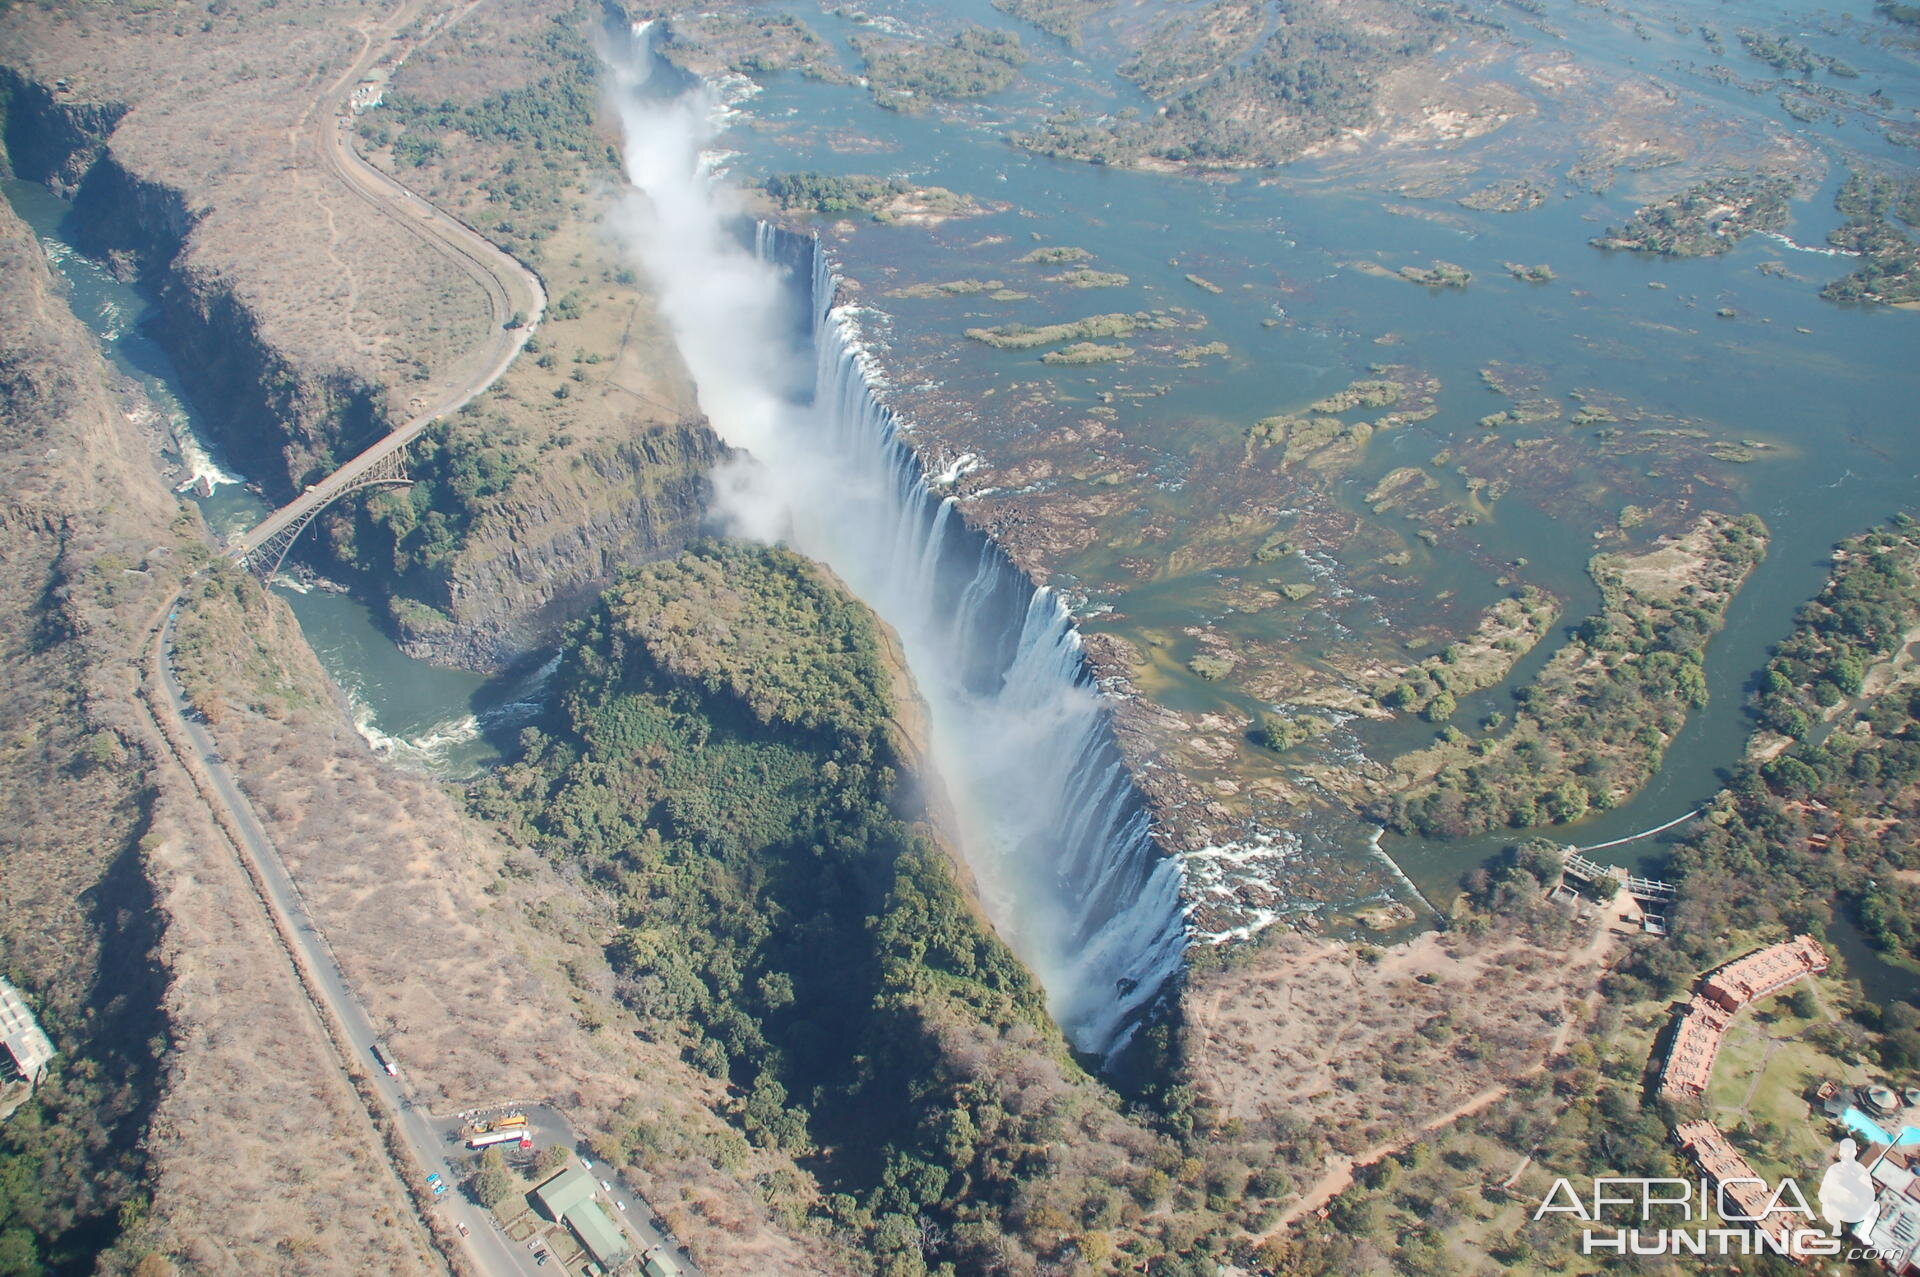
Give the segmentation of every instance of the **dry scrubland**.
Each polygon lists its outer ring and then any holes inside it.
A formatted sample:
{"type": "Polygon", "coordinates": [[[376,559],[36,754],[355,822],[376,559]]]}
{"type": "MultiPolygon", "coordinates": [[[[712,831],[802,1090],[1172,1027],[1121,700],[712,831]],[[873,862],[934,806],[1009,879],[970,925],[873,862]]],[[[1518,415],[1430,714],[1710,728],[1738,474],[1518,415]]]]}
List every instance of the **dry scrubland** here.
{"type": "MultiPolygon", "coordinates": [[[[490,451],[509,476],[498,492],[464,504],[457,544],[450,558],[422,565],[411,546],[393,557],[400,592],[426,605],[393,608],[400,630],[415,652],[474,666],[497,666],[537,645],[626,565],[677,552],[696,531],[706,501],[706,474],[725,450],[702,419],[691,383],[657,309],[626,257],[616,122],[598,116],[601,88],[588,37],[602,15],[597,8],[547,0],[489,0],[420,46],[392,78],[388,103],[357,118],[357,146],[374,164],[502,246],[542,276],[551,304],[541,328],[501,384],[453,421],[452,430],[490,451]]],[[[365,521],[341,516],[329,528],[339,558],[366,573],[374,590],[394,588],[365,521]]],[[[377,519],[406,498],[387,495],[368,506],[377,519]]]]}
{"type": "MultiPolygon", "coordinates": [[[[427,1263],[339,1072],[289,976],[259,958],[272,946],[229,857],[163,768],[157,797],[135,780],[151,740],[134,712],[126,664],[169,569],[192,546],[91,366],[83,375],[48,348],[14,357],[0,386],[13,404],[51,401],[71,377],[73,408],[47,414],[78,440],[46,461],[40,442],[8,449],[5,637],[20,704],[8,721],[44,725],[7,741],[7,967],[61,972],[44,990],[52,1028],[81,1023],[107,935],[128,936],[143,912],[139,872],[123,911],[95,887],[118,868],[142,868],[168,925],[155,953],[167,974],[171,1049],[150,1130],[151,1221],[127,1239],[210,1271],[401,1270],[427,1263]],[[80,487],[121,493],[110,523],[81,515],[80,487]],[[284,1128],[338,1132],[339,1142],[271,1143],[284,1128]],[[32,628],[50,614],[76,641],[49,647],[32,628]]],[[[531,1094],[555,1100],[626,1155],[646,1129],[645,1184],[670,1224],[716,1272],[850,1267],[831,1238],[798,1237],[763,1206],[756,1175],[802,1206],[810,1181],[781,1153],[754,1150],[717,1116],[737,1102],[620,1010],[602,951],[616,927],[601,898],[467,818],[440,789],[378,763],[353,734],[285,608],[244,579],[216,574],[189,604],[182,645],[187,677],[350,977],[435,1109],[531,1094]]],[[[1292,940],[1194,986],[1194,1069],[1225,1124],[1185,1150],[1119,1117],[1093,1089],[1016,1030],[997,1036],[962,1018],[933,1024],[948,1061],[1036,1134],[1018,1156],[1042,1167],[1011,1210],[1023,1235],[1091,1257],[1151,1225],[1171,1245],[1234,1221],[1257,1235],[1300,1189],[1270,1174],[1280,1144],[1307,1178],[1325,1156],[1384,1144],[1538,1063],[1596,959],[1539,938],[1428,941],[1377,961],[1292,940]]],[[[368,6],[283,2],[205,13],[12,9],[0,16],[9,57],[35,78],[72,77],[80,96],[131,104],[109,148],[116,166],[177,188],[199,218],[180,269],[196,288],[228,290],[251,311],[266,344],[319,387],[335,372],[386,388],[393,406],[420,392],[417,373],[453,369],[477,338],[482,299],[416,240],[330,183],[297,126],[381,12],[368,6]]],[[[476,518],[451,595],[482,598],[519,588],[513,607],[532,615],[601,571],[624,490],[658,497],[638,472],[702,470],[713,453],[655,315],[604,239],[608,185],[585,172],[548,203],[505,189],[498,152],[453,130],[420,165],[376,148],[376,158],[538,262],[558,303],[532,352],[468,425],[502,432],[542,464],[476,518]]],[[[525,41],[558,7],[508,0],[475,11],[409,61],[394,89],[426,100],[468,104],[533,82],[542,64],[525,41]]],[[[73,1194],[111,1205],[138,1167],[70,1170],[73,1194]]],[[[25,337],[88,349],[39,296],[25,337]]],[[[481,661],[490,655],[427,625],[421,641],[481,661]]],[[[1171,93],[1206,69],[1164,66],[1151,77],[1171,93]]],[[[673,521],[647,533],[657,549],[681,533],[673,521]]],[[[479,617],[511,637],[511,617],[479,617]]]]}
{"type": "Polygon", "coordinates": [[[42,85],[67,78],[73,90],[55,101],[112,103],[127,108],[106,145],[109,160],[133,178],[178,191],[193,227],[178,269],[203,300],[229,293],[250,315],[264,344],[315,386],[328,379],[385,387],[396,418],[429,373],[443,373],[480,340],[486,320],[485,298],[470,280],[403,226],[379,216],[327,172],[306,125],[321,91],[349,67],[390,11],[383,6],[323,0],[245,0],[206,7],[13,6],[0,16],[6,63],[42,85]]]}
{"type": "Polygon", "coordinates": [[[638,1177],[655,1207],[702,1261],[719,1272],[796,1271],[820,1260],[821,1239],[796,1240],[778,1228],[748,1183],[792,1164],[775,1154],[750,1153],[711,1111],[726,1105],[721,1085],[681,1062],[677,1049],[643,1040],[632,1017],[618,1006],[602,947],[614,937],[614,921],[581,885],[563,880],[543,860],[505,847],[430,781],[407,775],[374,757],[350,728],[288,609],[229,574],[214,581],[183,611],[181,649],[189,694],[204,707],[265,828],[301,884],[303,895],[347,976],[429,1109],[442,1113],[509,1099],[545,1099],[563,1107],[587,1137],[644,1122],[679,1134],[681,1152],[638,1177]]]}
{"type": "Polygon", "coordinates": [[[1600,953],[1571,945],[1572,927],[1539,941],[1524,935],[1480,936],[1434,933],[1384,952],[1292,935],[1267,946],[1246,966],[1197,978],[1189,998],[1195,1077],[1226,1118],[1238,1118],[1252,1129],[1304,1124],[1323,1132],[1334,1152],[1348,1156],[1411,1136],[1424,1123],[1539,1066],[1552,1050],[1577,996],[1592,986],[1600,953]]]}
{"type": "Polygon", "coordinates": [[[166,1028],[154,1004],[159,990],[137,844],[148,828],[151,794],[142,782],[138,723],[123,666],[140,621],[164,594],[167,556],[180,544],[140,443],[127,427],[87,335],[52,291],[47,265],[31,232],[0,205],[0,290],[10,321],[0,338],[0,663],[7,672],[0,685],[0,891],[0,965],[30,996],[63,1057],[36,1099],[0,1129],[7,1155],[26,1155],[34,1191],[6,1194],[7,1225],[55,1235],[78,1220],[112,1216],[143,1167],[131,1150],[156,1081],[157,1062],[144,1039],[166,1028]],[[121,499],[111,516],[89,514],[103,495],[121,499]],[[98,1072],[98,1086],[77,1075],[81,1060],[98,1072]],[[35,1136],[39,1123],[69,1128],[35,1136]]]}
{"type": "Polygon", "coordinates": [[[198,551],[193,525],[160,485],[148,444],[123,411],[134,403],[55,292],[33,235],[0,205],[0,287],[13,320],[0,353],[6,535],[0,543],[0,625],[10,735],[0,756],[0,881],[6,903],[0,962],[35,998],[63,1056],[41,1094],[49,1136],[39,1145],[33,1105],[4,1129],[7,1150],[33,1157],[41,1205],[9,1202],[19,1222],[41,1234],[132,1201],[136,1224],[102,1263],[109,1271],[170,1272],[169,1255],[197,1272],[430,1271],[434,1265],[408,1207],[289,972],[261,959],[275,943],[230,851],[204,819],[138,701],[136,663],[157,610],[198,551]],[[290,1144],[282,1135],[298,1129],[314,1137],[290,1144]]]}
{"type": "Polygon", "coordinates": [[[544,0],[504,0],[479,6],[412,1],[402,8],[295,0],[164,11],[53,5],[0,13],[1,64],[23,83],[9,136],[29,159],[20,170],[72,190],[84,237],[158,288],[170,341],[202,406],[243,470],[279,497],[375,439],[389,424],[479,372],[489,328],[485,295],[451,259],[330,171],[331,104],[342,75],[365,58],[388,103],[355,117],[354,145],[541,274],[553,303],[543,330],[503,384],[410,450],[421,490],[362,498],[332,510],[303,552],[387,602],[395,626],[419,652],[476,666],[497,666],[521,654],[609,579],[616,565],[677,551],[694,532],[719,443],[701,421],[685,372],[615,241],[617,171],[586,35],[602,17],[597,7],[544,0]]]}
{"type": "Polygon", "coordinates": [[[216,831],[182,785],[159,803],[145,861],[169,929],[160,951],[170,979],[168,1008],[173,1027],[167,1091],[150,1125],[152,1217],[136,1241],[191,1272],[444,1272],[357,1096],[343,1075],[311,1005],[281,957],[280,943],[223,834],[216,831]]]}

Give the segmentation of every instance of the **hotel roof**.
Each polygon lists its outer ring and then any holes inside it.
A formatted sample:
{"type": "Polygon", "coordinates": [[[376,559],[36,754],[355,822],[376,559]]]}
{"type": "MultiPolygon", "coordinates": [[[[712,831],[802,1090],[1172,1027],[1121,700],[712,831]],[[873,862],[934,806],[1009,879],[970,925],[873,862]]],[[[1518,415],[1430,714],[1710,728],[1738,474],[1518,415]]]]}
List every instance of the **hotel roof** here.
{"type": "Polygon", "coordinates": [[[1825,971],[1830,963],[1825,951],[1810,935],[1801,934],[1787,942],[1779,943],[1743,956],[1709,975],[1703,989],[1706,996],[1731,1010],[1773,993],[1805,975],[1825,971]]]}
{"type": "Polygon", "coordinates": [[[1704,1120],[1693,1120],[1676,1125],[1674,1134],[1682,1150],[1690,1156],[1703,1174],[1724,1190],[1723,1195],[1746,1220],[1729,1220],[1728,1223],[1749,1223],[1777,1239],[1790,1232],[1793,1226],[1788,1216],[1767,1213],[1773,1194],[1759,1179],[1751,1165],[1732,1145],[1724,1133],[1712,1123],[1704,1120]]]}
{"type": "Polygon", "coordinates": [[[56,1053],[55,1049],[20,992],[8,982],[0,979],[0,1043],[11,1057],[18,1074],[30,1082],[37,1083],[56,1053]]]}
{"type": "Polygon", "coordinates": [[[1701,997],[1696,995],[1678,1021],[1661,1073],[1661,1090],[1671,1094],[1693,1097],[1703,1094],[1709,1083],[1719,1047],[1732,1018],[1730,1013],[1701,997]]]}

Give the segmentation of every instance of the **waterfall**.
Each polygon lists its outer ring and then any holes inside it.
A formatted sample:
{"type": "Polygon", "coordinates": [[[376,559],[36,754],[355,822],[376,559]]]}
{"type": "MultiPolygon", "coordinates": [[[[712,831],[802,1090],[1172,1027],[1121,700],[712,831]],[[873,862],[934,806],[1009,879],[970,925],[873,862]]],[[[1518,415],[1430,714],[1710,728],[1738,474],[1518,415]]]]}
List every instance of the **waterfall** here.
{"type": "Polygon", "coordinates": [[[1153,840],[1149,810],[1121,755],[1077,629],[1055,593],[1032,582],[991,539],[966,524],[953,498],[936,495],[895,414],[883,400],[857,308],[839,302],[843,281],[818,238],[758,223],[750,246],[730,231],[741,219],[699,148],[711,140],[719,111],[705,85],[672,96],[648,90],[649,51],[616,60],[634,199],[627,228],[716,431],[748,456],[716,475],[716,504],[735,532],[781,540],[826,564],[899,634],[909,667],[928,705],[934,765],[957,813],[956,837],[993,925],[1045,987],[1051,1012],[1076,1048],[1107,1058],[1123,1046],[1180,971],[1187,938],[1180,865],[1153,840]]]}

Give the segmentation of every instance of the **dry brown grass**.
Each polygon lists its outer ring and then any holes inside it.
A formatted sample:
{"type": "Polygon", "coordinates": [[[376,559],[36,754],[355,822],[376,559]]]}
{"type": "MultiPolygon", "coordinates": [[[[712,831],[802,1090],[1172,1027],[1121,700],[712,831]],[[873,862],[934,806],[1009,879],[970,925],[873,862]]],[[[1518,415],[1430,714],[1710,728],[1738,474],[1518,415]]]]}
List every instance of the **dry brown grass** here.
{"type": "Polygon", "coordinates": [[[1289,936],[1240,969],[1197,977],[1188,998],[1194,1075],[1223,1113],[1259,1130],[1284,1117],[1322,1131],[1337,1150],[1352,1153],[1402,1138],[1460,1102],[1540,1066],[1576,998],[1588,992],[1598,969],[1599,955],[1536,943],[1516,933],[1471,943],[1458,935],[1429,933],[1370,962],[1346,944],[1289,936]]]}
{"type": "MultiPolygon", "coordinates": [[[[483,404],[507,435],[526,439],[526,472],[480,511],[448,573],[445,598],[429,600],[453,617],[455,629],[409,632],[414,651],[471,666],[493,668],[550,642],[553,631],[625,566],[672,555],[699,532],[706,502],[705,475],[723,450],[701,417],[693,387],[653,299],[633,270],[614,230],[620,221],[620,175],[596,153],[578,156],[557,146],[479,142],[455,129],[432,138],[443,152],[416,167],[362,141],[371,159],[438,206],[511,248],[539,273],[554,303],[533,342],[483,404]]],[[[393,78],[392,92],[423,102],[472,106],[566,69],[545,43],[574,41],[555,21],[585,26],[593,15],[553,0],[488,0],[423,46],[393,78]]],[[[612,120],[601,120],[593,142],[609,154],[620,141],[612,120]]],[[[403,114],[374,111],[366,118],[378,131],[396,126],[403,114]]],[[[463,416],[458,429],[493,430],[463,416]]]]}
{"type": "Polygon", "coordinates": [[[385,9],[327,0],[241,0],[213,16],[166,7],[15,6],[0,15],[0,38],[8,62],[38,81],[71,80],[70,101],[116,102],[130,107],[109,140],[111,158],[136,178],[179,191],[197,221],[182,264],[200,287],[228,289],[257,319],[263,339],[298,369],[317,378],[338,370],[390,388],[395,410],[418,391],[422,370],[439,371],[475,346],[484,331],[488,309],[476,285],[404,227],[372,211],[328,173],[305,125],[320,93],[358,57],[385,9]]]}
{"type": "Polygon", "coordinates": [[[430,1250],[362,1107],[290,970],[231,849],[190,799],[169,796],[162,806],[147,864],[169,926],[162,954],[172,980],[167,1001],[175,1032],[168,1090],[150,1126],[156,1223],[145,1240],[190,1271],[212,1273],[444,1272],[444,1262],[430,1250]]]}
{"type": "MultiPolygon", "coordinates": [[[[782,1156],[740,1150],[722,1170],[720,1153],[740,1145],[714,1113],[727,1102],[722,1085],[682,1063],[675,1048],[646,1040],[638,1023],[614,1002],[612,977],[602,952],[615,924],[582,887],[560,879],[546,863],[505,846],[433,783],[401,772],[374,757],[349,727],[286,606],[246,586],[239,594],[221,588],[195,604],[208,652],[234,652],[227,706],[215,714],[221,748],[290,869],[343,971],[382,1032],[422,1104],[440,1114],[511,1098],[549,1100],[564,1109],[588,1139],[641,1120],[685,1133],[685,1156],[657,1161],[640,1181],[655,1206],[705,1265],[718,1272],[797,1271],[831,1260],[822,1240],[789,1236],[748,1186],[756,1174],[792,1167],[782,1156]],[[284,673],[277,687],[249,689],[241,634],[278,653],[284,673]]],[[[212,664],[196,676],[200,698],[223,671],[212,664]]]]}
{"type": "MultiPolygon", "coordinates": [[[[0,470],[11,498],[0,543],[0,636],[10,737],[0,752],[4,962],[40,1000],[68,1061],[95,1036],[161,1033],[157,1100],[144,1135],[149,1217],[103,1263],[113,1271],[151,1251],[203,1272],[432,1271],[436,1266],[364,1118],[286,967],[264,960],[275,943],[231,854],[200,815],[136,699],[135,661],[193,543],[158,478],[148,444],[124,410],[138,405],[101,360],[92,339],[52,293],[47,266],[31,233],[0,204],[0,284],[11,317],[0,362],[8,371],[0,470]],[[118,998],[108,1016],[80,1006],[94,980],[108,981],[118,998]],[[112,948],[141,931],[159,935],[151,955],[112,948]],[[121,965],[152,958],[157,979],[121,965]]],[[[79,1188],[81,1206],[122,1191],[116,1169],[79,1188]]],[[[107,1052],[133,1050],[139,1042],[108,1042],[107,1052]]]]}
{"type": "Polygon", "coordinates": [[[119,665],[138,625],[165,591],[175,542],[145,449],[121,413],[113,382],[84,330],[54,293],[47,263],[32,233],[0,203],[0,302],[9,318],[0,339],[0,716],[0,969],[27,993],[61,1055],[43,1088],[62,1138],[40,1142],[33,1173],[51,1216],[34,1223],[55,1232],[77,1219],[110,1217],[132,1188],[140,1161],[131,1149],[159,1070],[147,1038],[159,1029],[157,975],[149,961],[152,933],[134,849],[148,817],[139,746],[119,665]]]}
{"type": "MultiPolygon", "coordinates": [[[[370,150],[369,159],[465,222],[489,232],[502,217],[520,227],[553,221],[539,242],[523,247],[554,300],[568,299],[579,311],[576,319],[549,315],[537,338],[541,351],[558,356],[550,368],[524,358],[515,365],[497,398],[521,405],[515,421],[550,437],[570,435],[583,442],[632,437],[636,425],[678,422],[698,414],[688,376],[651,296],[626,273],[631,265],[616,238],[621,178],[612,168],[507,145],[479,142],[456,131],[437,136],[445,154],[419,166],[396,165],[390,152],[370,150]],[[504,186],[510,178],[529,192],[501,203],[482,183],[504,186]],[[556,401],[553,393],[564,385],[570,397],[556,401]],[[573,380],[575,369],[584,369],[585,381],[573,380]]],[[[393,77],[392,92],[432,103],[476,104],[491,95],[524,87],[557,70],[539,43],[557,20],[585,23],[590,19],[560,0],[488,0],[421,47],[393,77]]],[[[620,145],[617,123],[602,119],[596,137],[611,151],[620,145]]],[[[377,124],[393,123],[376,110],[366,118],[377,124]]]]}
{"type": "MultiPolygon", "coordinates": [[[[557,69],[546,43],[557,19],[587,25],[594,13],[562,0],[410,1],[398,9],[336,0],[242,1],[211,16],[62,4],[0,12],[0,59],[37,82],[71,81],[55,107],[107,100],[130,107],[109,137],[108,160],[136,181],[177,191],[194,224],[187,247],[164,282],[175,322],[188,312],[215,317],[195,337],[194,366],[218,364],[203,389],[235,456],[268,487],[325,468],[349,450],[335,435],[364,428],[351,408],[364,398],[396,421],[486,361],[487,302],[471,279],[399,220],[368,204],[330,170],[322,143],[336,128],[323,99],[349,68],[377,53],[370,78],[423,101],[469,103],[532,83],[557,69]],[[253,329],[262,350],[235,336],[253,329]]],[[[419,631],[419,650],[475,666],[497,666],[547,642],[582,598],[608,583],[616,566],[676,552],[698,531],[716,441],[700,422],[690,383],[648,295],[634,283],[609,229],[616,175],[528,145],[484,144],[452,131],[441,160],[399,172],[401,182],[479,228],[493,227],[505,206],[490,203],[481,183],[508,175],[533,195],[534,209],[509,215],[523,227],[555,222],[538,244],[514,241],[569,317],[550,316],[532,351],[485,400],[486,417],[456,419],[455,426],[524,440],[529,474],[478,517],[441,593],[423,600],[453,615],[461,633],[419,631]]],[[[165,221],[123,193],[90,204],[95,235],[116,245],[145,240],[165,221]]]]}

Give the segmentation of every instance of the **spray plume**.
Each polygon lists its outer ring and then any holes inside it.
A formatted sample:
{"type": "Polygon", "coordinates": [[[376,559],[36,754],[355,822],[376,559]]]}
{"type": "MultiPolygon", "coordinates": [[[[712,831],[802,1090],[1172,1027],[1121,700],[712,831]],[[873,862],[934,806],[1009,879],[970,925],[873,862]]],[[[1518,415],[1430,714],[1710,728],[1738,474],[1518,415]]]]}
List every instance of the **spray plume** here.
{"type": "Polygon", "coordinates": [[[889,410],[876,397],[855,311],[833,305],[840,280],[815,239],[761,225],[751,243],[734,232],[746,222],[708,150],[724,120],[726,105],[709,85],[663,92],[643,24],[629,46],[608,51],[626,143],[627,192],[621,228],[632,255],[648,274],[711,425],[742,456],[715,473],[716,511],[735,535],[786,543],[829,566],[898,633],[931,719],[934,764],[957,812],[959,842],[991,921],[1045,987],[1052,1012],[1077,1048],[1107,1057],[1127,1041],[1156,997],[1177,976],[1186,939],[1178,862],[1158,852],[1145,807],[1120,757],[1067,612],[1049,590],[1035,588],[991,541],[966,526],[951,499],[936,498],[889,410]],[[795,286],[811,303],[805,331],[796,331],[795,286]]]}

